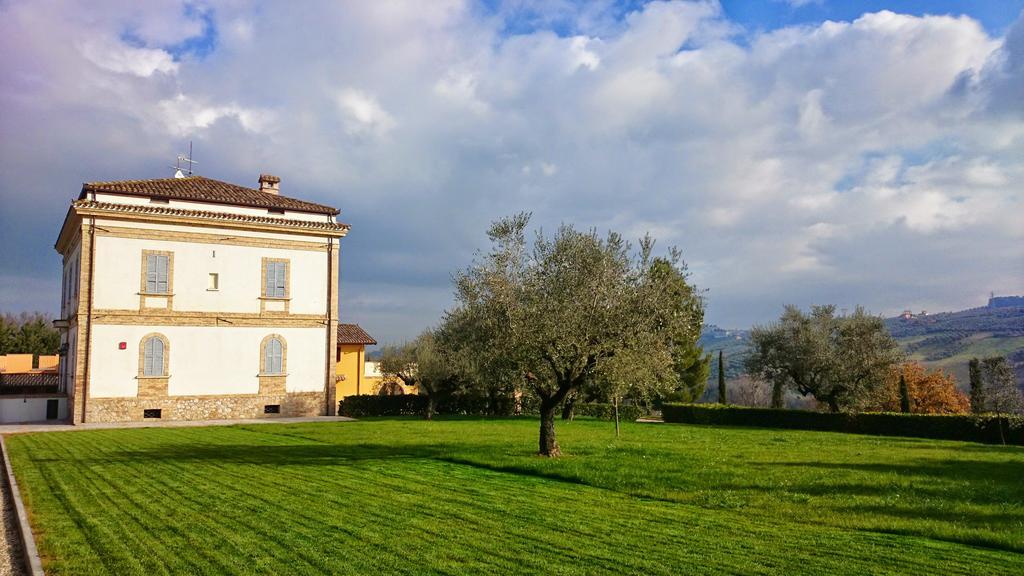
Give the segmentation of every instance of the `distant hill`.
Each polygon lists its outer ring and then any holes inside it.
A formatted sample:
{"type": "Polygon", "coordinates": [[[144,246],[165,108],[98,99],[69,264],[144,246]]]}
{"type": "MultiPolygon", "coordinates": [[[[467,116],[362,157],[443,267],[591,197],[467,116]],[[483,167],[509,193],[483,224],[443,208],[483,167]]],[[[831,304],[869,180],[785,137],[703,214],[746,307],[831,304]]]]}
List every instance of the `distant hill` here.
{"type": "MultiPolygon", "coordinates": [[[[887,327],[910,358],[932,368],[941,368],[954,375],[961,387],[966,389],[968,378],[967,363],[972,357],[1006,355],[1017,372],[1019,382],[1024,386],[1024,305],[1011,305],[1024,300],[1020,297],[999,297],[990,300],[989,306],[960,311],[931,314],[909,314],[885,320],[887,327]]],[[[726,375],[729,380],[743,374],[743,361],[749,350],[749,330],[725,329],[712,325],[707,325],[699,341],[706,351],[717,356],[719,350],[724,351],[726,362],[726,375]]],[[[713,362],[709,383],[713,385],[717,380],[717,362],[713,362]]]]}
{"type": "Polygon", "coordinates": [[[713,353],[712,365],[709,380],[712,384],[716,383],[718,370],[717,358],[719,350],[724,352],[724,357],[727,379],[733,379],[744,373],[743,362],[749,351],[750,330],[734,329],[724,329],[714,325],[706,325],[698,342],[707,353],[713,353]]]}
{"type": "Polygon", "coordinates": [[[1005,306],[1005,300],[994,305],[954,312],[891,318],[886,320],[887,327],[911,358],[931,367],[941,368],[953,374],[962,388],[966,388],[968,379],[967,364],[971,358],[998,355],[1006,355],[1018,374],[1018,381],[1024,382],[1024,306],[1005,306]]]}

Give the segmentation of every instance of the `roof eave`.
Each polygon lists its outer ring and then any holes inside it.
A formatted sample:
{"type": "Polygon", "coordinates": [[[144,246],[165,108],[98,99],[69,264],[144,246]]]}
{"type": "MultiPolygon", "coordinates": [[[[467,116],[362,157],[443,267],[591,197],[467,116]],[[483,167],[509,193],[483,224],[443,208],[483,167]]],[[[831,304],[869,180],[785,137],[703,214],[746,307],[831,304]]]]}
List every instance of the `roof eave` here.
{"type": "Polygon", "coordinates": [[[73,236],[69,231],[69,224],[72,220],[74,216],[77,219],[78,215],[73,203],[69,207],[54,246],[55,251],[62,255],[64,254],[67,245],[73,236]]]}
{"type": "Polygon", "coordinates": [[[236,214],[167,208],[156,209],[146,206],[125,205],[84,200],[77,200],[71,208],[78,214],[117,219],[147,220],[157,222],[187,219],[194,223],[207,226],[255,229],[272,229],[315,236],[331,236],[340,238],[346,236],[351,225],[335,222],[331,223],[300,220],[293,220],[256,216],[241,216],[236,214]]]}
{"type": "MultiPolygon", "coordinates": [[[[88,192],[125,196],[148,198],[160,195],[158,194],[147,194],[135,192],[127,192],[118,190],[114,190],[98,187],[90,183],[84,183],[78,199],[80,200],[85,199],[88,192]]],[[[268,209],[267,206],[243,202],[216,201],[190,198],[189,199],[171,198],[171,200],[176,201],[194,202],[206,204],[238,206],[262,209],[268,209]]],[[[328,210],[305,210],[293,207],[283,208],[283,210],[288,211],[335,216],[340,215],[340,210],[336,208],[324,206],[328,210]]],[[[303,201],[290,197],[285,197],[298,201],[303,201]]]]}

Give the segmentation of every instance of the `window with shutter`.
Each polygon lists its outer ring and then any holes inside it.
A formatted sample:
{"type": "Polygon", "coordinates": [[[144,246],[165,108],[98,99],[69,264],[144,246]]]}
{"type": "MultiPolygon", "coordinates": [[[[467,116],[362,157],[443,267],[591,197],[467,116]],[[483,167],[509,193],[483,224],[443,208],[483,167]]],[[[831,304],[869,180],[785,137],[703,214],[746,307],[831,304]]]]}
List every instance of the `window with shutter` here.
{"type": "Polygon", "coordinates": [[[284,260],[275,260],[265,259],[264,296],[271,298],[286,298],[288,295],[288,262],[284,260]]]}
{"type": "Polygon", "coordinates": [[[275,293],[277,297],[285,297],[286,293],[287,263],[283,262],[279,262],[277,266],[276,283],[275,287],[276,291],[275,293]]]}
{"type": "Polygon", "coordinates": [[[147,258],[147,269],[146,292],[151,293],[155,293],[157,290],[157,276],[156,272],[157,260],[157,256],[153,255],[149,255],[147,258]]]}
{"type": "Polygon", "coordinates": [[[151,294],[170,294],[170,289],[169,275],[170,273],[170,256],[166,254],[151,253],[146,255],[145,260],[145,292],[151,294]]]}
{"type": "Polygon", "coordinates": [[[267,341],[264,350],[264,366],[263,373],[266,375],[278,375],[283,373],[283,344],[279,338],[274,337],[267,341]]]}
{"type": "Polygon", "coordinates": [[[159,338],[154,336],[148,338],[144,344],[143,376],[164,376],[164,342],[159,338]]]}
{"type": "Polygon", "coordinates": [[[274,292],[274,282],[276,266],[276,262],[270,262],[266,264],[266,275],[264,281],[265,284],[264,295],[268,297],[272,297],[274,292]]]}

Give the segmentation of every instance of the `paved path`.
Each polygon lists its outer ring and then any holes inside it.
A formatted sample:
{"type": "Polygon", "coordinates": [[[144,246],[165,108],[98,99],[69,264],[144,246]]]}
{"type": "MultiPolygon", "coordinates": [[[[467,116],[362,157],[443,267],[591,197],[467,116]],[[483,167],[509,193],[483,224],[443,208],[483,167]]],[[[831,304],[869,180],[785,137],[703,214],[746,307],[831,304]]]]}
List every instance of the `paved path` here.
{"type": "MultiPolygon", "coordinates": [[[[3,525],[0,531],[0,576],[16,575],[20,576],[24,574],[22,545],[17,529],[17,516],[6,481],[0,478],[0,490],[2,490],[2,498],[0,498],[0,516],[2,516],[3,525]]],[[[0,472],[2,472],[2,463],[0,463],[0,472]]]]}
{"type": "Polygon", "coordinates": [[[229,419],[186,421],[144,421],[112,423],[89,423],[74,425],[61,422],[50,423],[46,422],[0,425],[0,434],[35,432],[73,431],[120,428],[180,427],[222,426],[244,424],[274,424],[322,422],[354,421],[354,419],[340,416],[313,416],[311,417],[286,417],[239,419],[229,419]]]}

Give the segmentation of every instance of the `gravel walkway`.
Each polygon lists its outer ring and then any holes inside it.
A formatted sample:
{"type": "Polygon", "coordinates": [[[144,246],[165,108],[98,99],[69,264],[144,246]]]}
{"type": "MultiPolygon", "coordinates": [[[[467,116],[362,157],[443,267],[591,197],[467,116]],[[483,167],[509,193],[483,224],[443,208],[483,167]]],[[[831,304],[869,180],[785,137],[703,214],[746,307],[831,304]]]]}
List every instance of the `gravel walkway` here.
{"type": "Polygon", "coordinates": [[[89,423],[73,425],[58,421],[15,424],[0,424],[0,434],[70,431],[77,431],[95,429],[129,428],[172,427],[197,427],[243,425],[258,424],[280,424],[322,422],[335,422],[354,421],[355,419],[342,416],[311,416],[309,417],[280,417],[241,419],[228,419],[177,421],[170,420],[164,421],[158,420],[106,423],[89,423]]]}
{"type": "MultiPolygon", "coordinates": [[[[0,532],[0,576],[16,575],[20,576],[26,573],[23,566],[23,560],[22,545],[17,530],[17,516],[6,481],[0,478],[0,487],[3,493],[0,499],[0,511],[3,521],[3,528],[0,532]]],[[[2,470],[2,462],[0,462],[0,470],[2,470]]]]}

